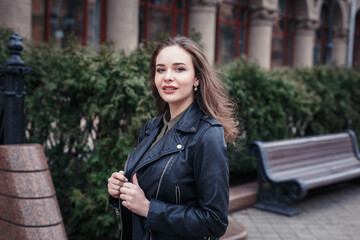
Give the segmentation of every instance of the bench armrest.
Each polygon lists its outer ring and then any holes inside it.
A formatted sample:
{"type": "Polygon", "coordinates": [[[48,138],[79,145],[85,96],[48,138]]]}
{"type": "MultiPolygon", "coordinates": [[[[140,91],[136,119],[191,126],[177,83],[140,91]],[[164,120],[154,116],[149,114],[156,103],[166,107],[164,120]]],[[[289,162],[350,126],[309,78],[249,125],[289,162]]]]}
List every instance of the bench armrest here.
{"type": "Polygon", "coordinates": [[[345,131],[351,136],[351,138],[353,143],[354,149],[355,154],[358,159],[359,161],[360,159],[360,154],[359,150],[356,136],[354,132],[355,131],[353,131],[349,129],[345,131]]]}
{"type": "Polygon", "coordinates": [[[264,147],[262,141],[254,141],[250,148],[251,153],[256,156],[257,160],[258,178],[258,196],[260,201],[265,201],[269,200],[288,204],[293,202],[302,198],[307,195],[307,190],[306,186],[300,179],[296,179],[278,180],[274,178],[272,173],[268,164],[267,155],[264,147]],[[268,199],[272,197],[274,199],[268,199]]]}

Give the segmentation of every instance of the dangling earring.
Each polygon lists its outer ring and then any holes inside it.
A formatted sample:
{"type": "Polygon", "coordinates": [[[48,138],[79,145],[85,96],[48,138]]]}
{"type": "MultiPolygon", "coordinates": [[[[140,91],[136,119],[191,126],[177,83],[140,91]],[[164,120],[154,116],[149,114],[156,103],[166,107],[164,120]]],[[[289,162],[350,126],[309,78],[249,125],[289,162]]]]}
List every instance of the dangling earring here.
{"type": "Polygon", "coordinates": [[[197,91],[198,89],[196,85],[194,88],[194,91],[197,91]]]}

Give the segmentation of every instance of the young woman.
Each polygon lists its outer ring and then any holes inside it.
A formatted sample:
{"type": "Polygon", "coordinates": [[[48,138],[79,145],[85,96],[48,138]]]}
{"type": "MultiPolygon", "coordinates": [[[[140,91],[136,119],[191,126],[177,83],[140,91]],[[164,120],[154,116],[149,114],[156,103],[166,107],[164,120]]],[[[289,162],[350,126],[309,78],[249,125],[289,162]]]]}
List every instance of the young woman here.
{"type": "Polygon", "coordinates": [[[160,240],[183,239],[217,239],[225,233],[228,221],[229,185],[228,160],[226,150],[226,142],[234,141],[238,133],[237,122],[233,117],[233,106],[228,98],[223,85],[216,75],[213,69],[196,43],[186,37],[174,37],[166,40],[158,45],[152,55],[149,70],[149,78],[158,111],[160,116],[150,120],[144,125],[140,133],[136,149],[129,156],[124,171],[114,172],[108,180],[108,191],[110,195],[110,204],[116,209],[121,210],[123,226],[123,239],[132,239],[136,240],[149,239],[160,240]]]}

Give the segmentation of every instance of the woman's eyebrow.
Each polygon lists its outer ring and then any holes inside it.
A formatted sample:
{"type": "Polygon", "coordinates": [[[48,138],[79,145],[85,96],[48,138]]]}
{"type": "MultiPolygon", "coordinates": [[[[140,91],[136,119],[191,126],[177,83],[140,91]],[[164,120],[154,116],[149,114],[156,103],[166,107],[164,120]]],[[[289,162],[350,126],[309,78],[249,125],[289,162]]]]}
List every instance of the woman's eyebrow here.
{"type": "Polygon", "coordinates": [[[184,63],[181,62],[177,63],[172,64],[174,65],[183,65],[188,66],[184,63]]]}
{"type": "MultiPolygon", "coordinates": [[[[184,63],[180,62],[176,63],[171,64],[174,66],[183,65],[188,66],[184,63]]],[[[160,66],[161,67],[165,66],[165,64],[157,64],[156,67],[160,66]]]]}

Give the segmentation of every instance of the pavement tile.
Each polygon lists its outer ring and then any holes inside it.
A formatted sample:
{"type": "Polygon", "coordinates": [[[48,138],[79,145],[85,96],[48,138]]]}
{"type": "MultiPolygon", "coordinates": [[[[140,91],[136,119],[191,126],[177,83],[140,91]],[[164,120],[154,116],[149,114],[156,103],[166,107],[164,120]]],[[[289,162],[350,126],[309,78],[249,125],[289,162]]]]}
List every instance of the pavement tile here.
{"type": "Polygon", "coordinates": [[[244,225],[248,231],[248,239],[251,240],[312,240],[360,240],[360,183],[348,182],[309,192],[309,195],[294,205],[293,207],[301,212],[297,216],[289,217],[263,211],[250,207],[239,211],[233,212],[229,215],[233,220],[237,221],[244,225]]]}

